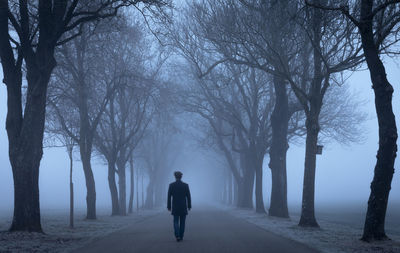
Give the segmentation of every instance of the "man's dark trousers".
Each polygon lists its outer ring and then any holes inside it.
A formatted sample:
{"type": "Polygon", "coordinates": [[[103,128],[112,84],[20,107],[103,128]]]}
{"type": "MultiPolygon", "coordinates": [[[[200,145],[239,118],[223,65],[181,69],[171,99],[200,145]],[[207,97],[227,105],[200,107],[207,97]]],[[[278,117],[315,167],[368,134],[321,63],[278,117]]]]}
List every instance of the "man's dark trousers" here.
{"type": "Polygon", "coordinates": [[[173,219],[174,225],[174,227],[175,237],[179,238],[183,238],[185,229],[185,225],[186,215],[180,215],[182,216],[176,215],[174,215],[174,221],[173,219]]]}

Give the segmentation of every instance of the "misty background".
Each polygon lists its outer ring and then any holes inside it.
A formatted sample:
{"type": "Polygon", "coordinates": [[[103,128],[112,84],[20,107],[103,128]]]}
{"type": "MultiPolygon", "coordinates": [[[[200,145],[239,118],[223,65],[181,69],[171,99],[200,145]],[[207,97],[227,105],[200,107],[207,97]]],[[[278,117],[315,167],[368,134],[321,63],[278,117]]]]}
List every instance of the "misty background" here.
{"type": "MultiPolygon", "coordinates": [[[[373,90],[365,87],[371,87],[369,71],[363,70],[352,74],[346,82],[355,97],[363,102],[361,109],[368,114],[368,119],[362,125],[364,130],[362,142],[342,145],[332,141],[324,144],[323,154],[317,156],[316,186],[316,216],[320,215],[318,210],[331,210],[345,208],[350,212],[365,213],[376,160],[375,156],[378,148],[378,128],[374,105],[374,97],[373,90]]],[[[174,168],[183,172],[183,181],[190,184],[194,209],[202,203],[217,201],[221,199],[222,167],[212,156],[199,147],[191,135],[185,135],[185,149],[179,157],[174,168]]],[[[64,146],[59,148],[45,148],[40,167],[40,202],[42,210],[51,209],[66,209],[69,205],[69,165],[68,156],[64,146]]],[[[1,212],[12,216],[13,206],[13,184],[12,173],[8,155],[8,142],[5,127],[7,97],[5,85],[1,85],[0,90],[0,188],[1,195],[0,208],[1,212]]],[[[288,197],[289,209],[290,214],[300,211],[303,180],[305,147],[304,142],[299,145],[291,144],[287,156],[288,197]]],[[[92,159],[97,195],[97,207],[110,207],[110,196],[107,179],[107,166],[102,159],[95,155],[92,159]]],[[[75,204],[77,208],[84,208],[86,204],[86,191],[84,175],[79,158],[79,153],[75,151],[73,178],[75,189],[75,204]]],[[[400,115],[399,83],[400,77],[400,66],[398,60],[386,57],[385,64],[389,81],[394,85],[393,106],[395,115],[400,115]]],[[[400,175],[395,171],[389,200],[388,215],[389,223],[391,215],[400,207],[400,175]]],[[[271,179],[270,170],[268,166],[268,154],[264,162],[264,186],[263,193],[265,205],[269,206],[271,179]]],[[[145,168],[136,167],[144,173],[144,192],[147,182],[145,168]]],[[[180,128],[184,129],[188,127],[183,119],[180,128]]],[[[169,174],[169,182],[174,180],[172,173],[169,174]]],[[[396,161],[395,170],[400,162],[396,161]]],[[[397,117],[396,122],[400,123],[397,117]]]]}

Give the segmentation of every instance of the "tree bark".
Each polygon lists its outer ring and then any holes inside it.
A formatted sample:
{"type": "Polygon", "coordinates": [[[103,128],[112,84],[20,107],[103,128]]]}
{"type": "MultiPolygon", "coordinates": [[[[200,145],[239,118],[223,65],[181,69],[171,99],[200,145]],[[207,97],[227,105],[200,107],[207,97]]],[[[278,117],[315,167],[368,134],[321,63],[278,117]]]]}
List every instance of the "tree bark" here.
{"type": "Polygon", "coordinates": [[[166,201],[163,201],[163,195],[164,197],[163,190],[163,184],[164,183],[160,182],[161,178],[158,178],[156,182],[157,182],[154,187],[155,188],[154,201],[154,205],[155,207],[159,207],[163,205],[166,201]]]}
{"type": "Polygon", "coordinates": [[[145,208],[149,209],[153,209],[154,207],[154,187],[155,177],[154,172],[149,174],[149,182],[147,186],[146,193],[146,197],[144,205],[145,208]]]}
{"type": "Polygon", "coordinates": [[[228,204],[231,205],[232,205],[233,201],[232,203],[233,198],[232,187],[232,176],[229,170],[228,173],[228,204]]]}
{"type": "Polygon", "coordinates": [[[126,205],[126,170],[125,165],[126,165],[124,161],[118,160],[120,161],[117,161],[118,170],[119,184],[119,201],[120,215],[125,215],[127,214],[126,205]]]}
{"type": "Polygon", "coordinates": [[[233,178],[233,183],[232,181],[233,185],[233,204],[237,206],[238,206],[238,184],[234,177],[233,178]]]}
{"type": "Polygon", "coordinates": [[[245,199],[244,182],[242,179],[241,181],[239,181],[237,185],[238,191],[237,190],[238,194],[237,196],[238,200],[237,203],[237,207],[242,208],[253,208],[251,207],[246,207],[244,199],[245,199]]]}
{"type": "Polygon", "coordinates": [[[46,74],[40,74],[35,78],[29,78],[27,83],[31,83],[28,88],[27,102],[22,126],[16,126],[11,122],[13,117],[10,115],[15,113],[15,108],[9,108],[14,106],[15,101],[10,101],[12,96],[9,88],[8,105],[8,113],[6,126],[9,138],[9,155],[13,173],[14,185],[14,216],[10,231],[28,231],[41,232],[39,194],[39,187],[38,183],[40,162],[43,152],[42,146],[45,116],[45,109],[47,84],[51,71],[46,78],[46,74]],[[31,94],[36,92],[34,87],[39,90],[38,94],[31,94]],[[14,131],[20,128],[20,134],[14,131]],[[46,91],[41,92],[42,88],[46,91]]]}
{"type": "Polygon", "coordinates": [[[86,219],[90,219],[91,220],[96,219],[96,196],[95,183],[90,160],[91,154],[87,154],[86,152],[82,152],[82,147],[81,149],[81,156],[82,164],[84,172],[87,191],[86,201],[87,207],[87,212],[86,219]]]}
{"type": "Polygon", "coordinates": [[[227,179],[226,174],[223,179],[223,185],[222,198],[222,202],[223,204],[227,204],[227,179]]]}
{"type": "Polygon", "coordinates": [[[10,231],[19,231],[42,232],[40,217],[39,195],[38,178],[39,162],[40,160],[36,158],[36,164],[20,163],[16,162],[17,158],[12,157],[10,160],[12,165],[14,182],[14,215],[10,231]]]}
{"type": "Polygon", "coordinates": [[[50,35],[44,32],[40,33],[40,40],[35,52],[33,51],[28,41],[24,39],[17,53],[18,55],[17,59],[14,58],[14,52],[10,43],[9,30],[9,10],[8,1],[0,1],[0,55],[3,72],[3,81],[7,87],[7,112],[6,127],[9,143],[9,156],[13,174],[14,184],[14,214],[12,223],[10,229],[12,231],[21,231],[42,232],[40,217],[39,188],[38,184],[39,178],[39,167],[43,152],[42,144],[44,128],[47,88],[51,73],[56,64],[54,57],[54,48],[49,39],[50,35]],[[23,52],[26,65],[27,75],[26,75],[28,86],[24,112],[22,106],[22,94],[21,90],[22,82],[22,54],[23,52]]]}
{"type": "MultiPolygon", "coordinates": [[[[39,190],[39,171],[40,163],[43,153],[43,135],[44,131],[46,99],[48,83],[52,71],[56,64],[51,52],[41,46],[37,51],[27,65],[27,76],[28,88],[24,114],[22,117],[21,83],[21,70],[15,69],[16,73],[6,73],[8,66],[4,71],[4,81],[7,85],[8,103],[7,101],[8,110],[6,122],[6,128],[9,140],[9,155],[13,173],[14,185],[14,214],[11,226],[9,231],[19,231],[42,232],[40,217],[39,190]]],[[[3,55],[1,55],[4,69],[3,55]]]]}
{"type": "MultiPolygon", "coordinates": [[[[315,209],[314,205],[315,197],[315,183],[316,163],[316,159],[318,136],[320,130],[319,121],[319,117],[322,106],[322,101],[324,94],[322,91],[322,83],[323,79],[322,72],[322,62],[320,45],[322,37],[322,10],[315,8],[312,13],[313,47],[313,77],[310,89],[310,93],[307,104],[309,109],[305,111],[306,117],[306,140],[305,163],[303,183],[302,210],[299,226],[310,227],[319,227],[319,226],[315,218],[315,209]]],[[[324,78],[326,83],[329,79],[329,74],[324,78]]],[[[315,0],[315,4],[320,4],[320,0],[315,0]]]]}
{"type": "Polygon", "coordinates": [[[388,239],[385,232],[385,219],[390,189],[394,171],[394,166],[397,150],[396,142],[398,137],[396,124],[392,106],[392,100],[393,88],[387,79],[384,65],[379,57],[379,53],[374,41],[373,28],[372,12],[373,4],[373,0],[363,0],[361,4],[361,15],[360,30],[362,41],[362,46],[370,73],[372,83],[375,96],[375,106],[378,120],[379,130],[379,148],[377,154],[377,160],[374,171],[374,177],[370,187],[371,191],[369,199],[362,240],[367,241],[388,239]]]}
{"type": "Polygon", "coordinates": [[[90,126],[88,108],[88,92],[84,78],[83,69],[79,73],[78,91],[79,115],[80,119],[79,134],[80,138],[79,139],[80,154],[85,177],[87,192],[86,200],[87,206],[87,219],[96,219],[96,198],[95,183],[92,169],[91,164],[91,158],[93,143],[94,134],[90,126]]]}
{"type": "Polygon", "coordinates": [[[145,208],[149,209],[153,209],[154,207],[154,189],[153,185],[149,183],[148,187],[147,185],[147,190],[145,204],[145,208]]]}
{"type": "Polygon", "coordinates": [[[128,213],[133,213],[133,208],[134,190],[134,171],[133,162],[131,158],[130,160],[130,194],[129,198],[128,213]]]}
{"type": "Polygon", "coordinates": [[[319,226],[315,218],[314,200],[315,198],[315,183],[316,161],[316,156],[317,146],[319,127],[317,120],[307,119],[306,124],[307,132],[306,143],[305,166],[303,183],[303,187],[302,208],[300,221],[298,226],[311,227],[317,227],[319,226]]]}
{"type": "Polygon", "coordinates": [[[287,181],[286,160],[286,156],[288,148],[288,143],[287,139],[289,114],[288,97],[284,81],[278,77],[274,77],[275,101],[275,105],[271,117],[272,140],[269,154],[270,158],[269,166],[271,170],[272,181],[271,200],[269,211],[269,215],[278,217],[287,218],[289,217],[287,201],[287,181]]]}
{"type": "Polygon", "coordinates": [[[255,190],[256,206],[256,212],[259,213],[266,213],[265,210],[263,198],[263,169],[262,167],[263,163],[262,158],[258,157],[252,162],[255,168],[256,180],[255,190]]]}
{"type": "Polygon", "coordinates": [[[118,215],[120,214],[119,205],[118,191],[117,189],[115,177],[116,172],[115,167],[115,163],[111,158],[108,162],[108,182],[111,196],[112,208],[112,216],[118,215]]]}
{"type": "Polygon", "coordinates": [[[243,180],[238,184],[238,207],[243,208],[248,208],[252,209],[253,207],[253,195],[254,181],[255,171],[249,169],[245,171],[243,180]]]}

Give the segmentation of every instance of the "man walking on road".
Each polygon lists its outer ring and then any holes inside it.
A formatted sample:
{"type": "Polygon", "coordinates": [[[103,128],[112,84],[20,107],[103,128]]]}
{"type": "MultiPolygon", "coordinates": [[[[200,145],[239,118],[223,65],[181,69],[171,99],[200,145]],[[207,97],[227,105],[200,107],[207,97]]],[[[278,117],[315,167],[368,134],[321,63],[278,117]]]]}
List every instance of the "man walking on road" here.
{"type": "Polygon", "coordinates": [[[181,181],[182,175],[181,171],[175,171],[174,174],[176,181],[169,185],[168,194],[168,200],[167,207],[169,211],[173,210],[171,213],[174,217],[173,221],[174,225],[174,230],[176,239],[178,242],[182,240],[184,235],[185,228],[185,224],[186,216],[191,208],[191,199],[190,192],[188,184],[181,181]],[[172,199],[172,210],[171,208],[171,197],[172,199]]]}

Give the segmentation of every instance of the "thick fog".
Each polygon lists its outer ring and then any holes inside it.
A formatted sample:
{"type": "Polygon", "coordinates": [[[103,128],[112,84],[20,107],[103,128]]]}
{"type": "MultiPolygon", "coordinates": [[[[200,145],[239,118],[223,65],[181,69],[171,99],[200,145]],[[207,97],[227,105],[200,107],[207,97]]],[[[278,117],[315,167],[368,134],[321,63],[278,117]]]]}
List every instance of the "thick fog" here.
{"type": "Polygon", "coordinates": [[[400,252],[400,183],[398,153],[400,114],[400,1],[366,0],[321,1],[231,0],[151,0],[39,1],[0,1],[0,79],[4,84],[0,88],[0,252],[216,252],[240,253],[245,252],[313,253],[320,252],[400,252]]]}
{"type": "MultiPolygon", "coordinates": [[[[351,75],[347,82],[350,86],[355,96],[364,101],[363,110],[368,113],[368,120],[362,124],[365,131],[365,137],[362,142],[345,146],[332,141],[325,144],[322,155],[317,156],[316,193],[316,207],[328,206],[333,207],[358,207],[364,212],[370,191],[369,186],[373,176],[373,171],[376,160],[375,156],[378,148],[378,129],[374,106],[374,98],[368,71],[359,71],[351,75]]],[[[183,181],[189,183],[192,192],[194,208],[200,203],[214,203],[220,199],[222,179],[221,164],[197,146],[191,135],[187,135],[185,142],[186,149],[179,158],[174,168],[183,172],[183,181]]],[[[40,202],[43,209],[66,208],[69,204],[69,161],[65,148],[45,148],[40,168],[40,202]]],[[[1,196],[0,209],[11,214],[13,207],[13,182],[11,169],[8,157],[8,142],[5,129],[6,107],[7,98],[5,86],[1,86],[0,95],[0,125],[4,127],[0,128],[0,159],[2,166],[0,172],[0,190],[1,196]]],[[[291,144],[287,155],[288,195],[288,202],[292,210],[299,210],[301,201],[304,167],[304,142],[298,145],[291,144]]],[[[97,202],[98,207],[110,207],[110,195],[107,180],[107,165],[98,157],[93,157],[93,170],[96,184],[97,202]]],[[[75,201],[77,207],[84,208],[86,195],[85,180],[77,151],[74,155],[74,164],[73,179],[75,187],[75,201]]],[[[400,113],[400,105],[398,80],[400,80],[400,67],[391,59],[386,59],[388,76],[395,88],[394,99],[394,110],[396,115],[400,113]]],[[[392,207],[400,205],[400,178],[396,170],[393,180],[389,204],[389,213],[392,207]]],[[[268,164],[268,155],[264,162],[264,193],[265,203],[268,207],[271,185],[268,164]]],[[[168,176],[169,181],[174,181],[172,171],[168,176]]],[[[144,185],[148,181],[145,176],[144,185]]]]}

